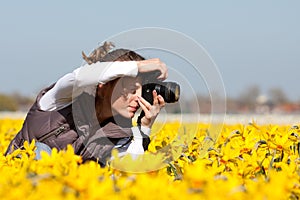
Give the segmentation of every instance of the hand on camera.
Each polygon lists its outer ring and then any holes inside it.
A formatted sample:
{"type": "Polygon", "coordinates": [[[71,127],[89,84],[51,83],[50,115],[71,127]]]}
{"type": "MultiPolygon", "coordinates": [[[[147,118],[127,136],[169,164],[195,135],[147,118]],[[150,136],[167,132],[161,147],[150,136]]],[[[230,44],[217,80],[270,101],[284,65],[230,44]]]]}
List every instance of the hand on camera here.
{"type": "Polygon", "coordinates": [[[138,71],[141,73],[149,72],[153,71],[158,70],[161,72],[160,76],[157,77],[157,79],[161,80],[165,80],[167,78],[168,74],[168,70],[166,64],[161,61],[160,59],[156,58],[152,59],[144,60],[140,61],[136,61],[138,66],[138,71]]]}
{"type": "Polygon", "coordinates": [[[157,93],[154,89],[153,94],[153,105],[152,105],[142,97],[139,96],[138,99],[139,104],[143,111],[144,111],[145,115],[141,120],[141,125],[147,127],[151,128],[155,120],[161,109],[165,106],[165,102],[162,96],[157,94],[157,93]]]}

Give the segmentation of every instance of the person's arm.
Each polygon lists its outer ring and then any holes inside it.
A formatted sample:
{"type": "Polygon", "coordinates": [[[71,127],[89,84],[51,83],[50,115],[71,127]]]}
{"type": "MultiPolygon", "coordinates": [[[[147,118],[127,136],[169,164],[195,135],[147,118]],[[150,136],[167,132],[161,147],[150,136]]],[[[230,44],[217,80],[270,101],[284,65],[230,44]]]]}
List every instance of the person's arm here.
{"type": "Polygon", "coordinates": [[[140,130],[137,126],[132,128],[133,135],[133,139],[131,143],[126,152],[132,154],[134,157],[134,155],[143,154],[146,149],[148,149],[148,146],[150,142],[149,138],[151,129],[152,126],[161,109],[165,106],[165,102],[162,96],[157,94],[157,93],[154,89],[153,94],[153,104],[151,104],[144,99],[144,98],[139,96],[139,100],[138,101],[145,115],[141,118],[140,126],[140,130]]]}
{"type": "Polygon", "coordinates": [[[72,99],[73,99],[80,95],[81,93],[86,92],[92,95],[95,95],[96,87],[98,83],[105,83],[118,77],[126,75],[127,76],[136,76],[138,72],[138,67],[136,62],[132,61],[125,62],[99,62],[89,65],[87,64],[79,68],[75,69],[72,73],[68,73],[57,81],[54,87],[50,90],[41,98],[39,103],[41,109],[46,111],[55,110],[62,108],[72,103],[72,99]]]}
{"type": "Polygon", "coordinates": [[[100,83],[104,84],[111,80],[115,79],[122,76],[131,76],[135,77],[139,73],[148,72],[156,70],[160,70],[161,74],[158,78],[163,80],[167,78],[167,68],[165,64],[158,59],[151,59],[147,60],[138,61],[106,62],[99,62],[92,64],[87,64],[81,67],[76,69],[71,73],[64,76],[56,82],[55,86],[44,95],[40,100],[39,104],[41,109],[47,111],[55,110],[60,109],[72,103],[72,100],[81,94],[81,93],[86,92],[92,95],[95,95],[96,89],[97,84],[100,83]]]}

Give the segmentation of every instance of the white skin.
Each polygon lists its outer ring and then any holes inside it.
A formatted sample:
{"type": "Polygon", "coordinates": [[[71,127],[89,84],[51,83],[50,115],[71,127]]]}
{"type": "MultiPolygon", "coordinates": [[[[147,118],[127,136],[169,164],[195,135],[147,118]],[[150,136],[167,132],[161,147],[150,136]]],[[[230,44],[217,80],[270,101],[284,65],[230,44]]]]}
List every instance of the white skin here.
{"type": "Polygon", "coordinates": [[[102,96],[105,92],[106,97],[110,97],[103,101],[102,109],[101,114],[104,119],[112,116],[119,115],[129,119],[133,118],[136,112],[140,107],[145,112],[145,116],[141,120],[141,125],[147,127],[151,128],[155,120],[161,109],[165,106],[165,102],[162,96],[157,94],[157,93],[154,89],[153,94],[153,104],[151,104],[144,99],[141,95],[142,89],[141,80],[138,78],[128,77],[124,77],[108,83],[104,85],[100,84],[99,86],[102,92],[102,96]]]}

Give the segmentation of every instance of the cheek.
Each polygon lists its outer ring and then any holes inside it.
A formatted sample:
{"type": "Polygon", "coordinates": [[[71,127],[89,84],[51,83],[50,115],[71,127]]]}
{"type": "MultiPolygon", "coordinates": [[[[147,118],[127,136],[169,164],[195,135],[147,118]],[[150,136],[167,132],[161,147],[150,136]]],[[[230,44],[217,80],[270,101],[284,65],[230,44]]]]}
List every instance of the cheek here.
{"type": "Polygon", "coordinates": [[[126,99],[122,96],[119,97],[114,99],[115,100],[111,102],[112,108],[112,109],[116,110],[120,109],[125,108],[127,104],[125,103],[127,103],[126,99]]]}

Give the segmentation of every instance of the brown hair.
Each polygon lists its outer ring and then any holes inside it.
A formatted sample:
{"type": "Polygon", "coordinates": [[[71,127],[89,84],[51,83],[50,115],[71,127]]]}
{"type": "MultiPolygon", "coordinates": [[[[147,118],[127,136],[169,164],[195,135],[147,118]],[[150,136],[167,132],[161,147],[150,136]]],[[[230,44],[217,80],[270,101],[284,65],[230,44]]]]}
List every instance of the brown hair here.
{"type": "Polygon", "coordinates": [[[105,62],[124,61],[135,61],[146,60],[142,56],[133,51],[126,49],[118,49],[111,51],[110,51],[115,45],[111,42],[103,42],[105,43],[101,46],[100,46],[94,50],[92,52],[89,56],[86,56],[84,52],[82,52],[83,59],[89,64],[95,63],[99,61],[101,62],[105,62]]]}
{"type": "MultiPolygon", "coordinates": [[[[83,59],[89,64],[90,64],[98,62],[105,62],[124,61],[137,61],[146,60],[142,56],[133,51],[126,49],[118,49],[111,51],[110,51],[114,45],[113,43],[109,42],[105,42],[104,44],[96,49],[88,56],[86,56],[82,51],[83,59]]],[[[101,116],[101,113],[103,104],[103,98],[100,93],[99,87],[97,87],[95,101],[96,115],[99,122],[103,120],[101,116]]],[[[110,83],[113,87],[119,79],[117,79],[110,81],[110,83]]],[[[127,120],[124,119],[122,120],[128,124],[131,124],[131,120],[127,120]]]]}

